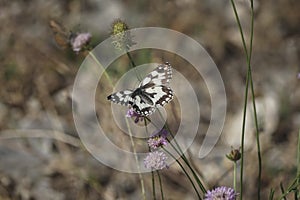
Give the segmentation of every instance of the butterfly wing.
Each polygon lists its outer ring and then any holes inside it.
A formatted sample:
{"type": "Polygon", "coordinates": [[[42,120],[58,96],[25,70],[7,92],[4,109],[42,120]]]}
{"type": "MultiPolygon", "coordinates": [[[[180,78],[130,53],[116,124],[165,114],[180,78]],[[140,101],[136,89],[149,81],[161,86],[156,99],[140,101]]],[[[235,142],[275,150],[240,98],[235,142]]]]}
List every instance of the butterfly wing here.
{"type": "Polygon", "coordinates": [[[153,113],[154,112],[156,107],[159,106],[163,106],[167,103],[171,101],[173,98],[173,91],[168,87],[163,85],[159,85],[157,86],[153,85],[152,87],[148,87],[143,89],[138,95],[132,96],[133,98],[132,106],[135,111],[139,114],[143,116],[147,116],[153,113]]]}
{"type": "Polygon", "coordinates": [[[169,84],[172,77],[172,67],[167,61],[165,64],[161,64],[154,70],[145,77],[139,85],[137,89],[133,91],[131,90],[126,90],[114,93],[107,97],[110,101],[126,106],[130,106],[134,109],[136,113],[142,116],[147,116],[153,113],[157,106],[163,106],[169,102],[173,99],[173,92],[170,87],[165,86],[169,84]]]}
{"type": "Polygon", "coordinates": [[[151,105],[144,101],[142,99],[140,96],[136,96],[134,99],[133,103],[131,105],[134,110],[138,115],[143,116],[147,116],[153,113],[155,110],[156,109],[154,105],[151,105]]]}
{"type": "Polygon", "coordinates": [[[145,77],[139,85],[139,87],[142,87],[148,84],[152,83],[156,85],[164,85],[169,84],[170,81],[172,77],[172,68],[170,64],[171,63],[166,62],[165,64],[161,64],[154,70],[145,77]]]}
{"type": "Polygon", "coordinates": [[[133,100],[131,96],[131,94],[134,92],[131,90],[123,90],[125,91],[120,91],[112,94],[107,97],[107,99],[113,102],[113,103],[120,104],[126,106],[131,105],[133,104],[133,100]]]}
{"type": "Polygon", "coordinates": [[[70,46],[70,40],[73,36],[74,34],[66,29],[65,27],[56,21],[54,20],[50,20],[49,25],[53,33],[54,37],[56,43],[60,48],[65,49],[70,46]]]}

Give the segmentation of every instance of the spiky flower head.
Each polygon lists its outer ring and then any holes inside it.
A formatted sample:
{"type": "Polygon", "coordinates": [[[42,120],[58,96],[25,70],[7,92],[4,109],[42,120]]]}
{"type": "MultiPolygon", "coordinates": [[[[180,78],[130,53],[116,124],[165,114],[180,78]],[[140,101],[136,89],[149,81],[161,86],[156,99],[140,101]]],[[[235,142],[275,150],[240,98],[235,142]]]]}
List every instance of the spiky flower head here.
{"type": "Polygon", "coordinates": [[[112,24],[112,34],[115,35],[120,34],[121,32],[121,34],[128,30],[129,29],[126,23],[123,21],[119,19],[115,20],[112,24]]]}
{"type": "Polygon", "coordinates": [[[72,47],[73,51],[77,52],[76,53],[80,52],[83,48],[87,46],[91,39],[92,35],[89,33],[78,33],[75,37],[71,39],[70,43],[72,47]]]}
{"type": "Polygon", "coordinates": [[[160,170],[168,167],[167,162],[166,164],[167,157],[164,152],[160,151],[153,151],[155,152],[150,152],[144,160],[144,164],[146,168],[153,170],[160,170]]]}
{"type": "Polygon", "coordinates": [[[132,118],[136,117],[135,118],[134,122],[137,123],[140,121],[143,121],[144,118],[137,113],[135,112],[133,108],[131,108],[127,111],[126,116],[127,117],[132,118]]]}
{"type": "Polygon", "coordinates": [[[233,147],[230,153],[226,155],[227,158],[232,161],[235,162],[239,160],[240,160],[241,156],[241,154],[240,149],[235,149],[233,147]]]}
{"type": "Polygon", "coordinates": [[[164,129],[161,130],[161,131],[153,135],[149,138],[147,142],[148,142],[148,146],[149,146],[151,150],[155,150],[160,147],[162,147],[166,145],[167,145],[168,141],[167,142],[168,131],[164,129]]]}
{"type": "Polygon", "coordinates": [[[228,187],[222,186],[220,187],[218,187],[210,191],[207,191],[206,195],[205,193],[205,197],[204,200],[236,200],[237,194],[234,190],[234,189],[228,187]]]}
{"type": "Polygon", "coordinates": [[[130,34],[128,25],[123,21],[119,19],[116,19],[112,24],[112,28],[111,33],[113,41],[112,43],[117,50],[129,50],[129,49],[134,43],[130,34]]]}

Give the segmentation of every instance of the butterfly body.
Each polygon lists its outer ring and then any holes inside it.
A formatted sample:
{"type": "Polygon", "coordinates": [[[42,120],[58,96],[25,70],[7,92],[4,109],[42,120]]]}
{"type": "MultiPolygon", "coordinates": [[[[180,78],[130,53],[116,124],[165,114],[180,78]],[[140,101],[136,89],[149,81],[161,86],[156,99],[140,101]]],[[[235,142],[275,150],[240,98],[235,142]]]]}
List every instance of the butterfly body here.
{"type": "Polygon", "coordinates": [[[170,63],[166,63],[160,65],[153,71],[146,76],[135,90],[126,90],[118,92],[112,94],[107,97],[112,102],[127,106],[131,106],[137,114],[143,116],[147,116],[151,114],[155,111],[158,106],[163,106],[169,102],[173,99],[173,92],[170,87],[166,86],[168,85],[172,77],[172,69],[170,63]]]}

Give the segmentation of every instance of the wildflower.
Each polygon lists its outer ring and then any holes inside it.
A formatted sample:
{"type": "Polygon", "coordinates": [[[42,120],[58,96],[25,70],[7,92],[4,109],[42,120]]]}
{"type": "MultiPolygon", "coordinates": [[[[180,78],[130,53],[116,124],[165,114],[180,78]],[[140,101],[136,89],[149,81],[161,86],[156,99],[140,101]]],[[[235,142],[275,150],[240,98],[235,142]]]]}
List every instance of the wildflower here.
{"type": "Polygon", "coordinates": [[[164,152],[158,151],[153,151],[155,152],[150,152],[144,160],[144,164],[146,168],[150,169],[157,170],[161,169],[169,167],[168,166],[166,162],[167,158],[167,157],[164,152]]]}
{"type": "Polygon", "coordinates": [[[117,50],[129,50],[129,49],[134,43],[130,34],[129,29],[126,23],[123,21],[119,19],[118,19],[112,23],[112,29],[111,33],[113,41],[112,43],[117,50]]]}
{"type": "Polygon", "coordinates": [[[92,35],[89,33],[80,33],[75,36],[75,37],[71,39],[71,44],[73,51],[75,51],[77,53],[82,50],[82,48],[86,46],[90,42],[92,35]]]}
{"type": "Polygon", "coordinates": [[[144,118],[134,111],[133,108],[131,108],[127,111],[126,116],[127,117],[131,117],[129,118],[135,117],[135,118],[134,122],[137,123],[140,121],[143,121],[144,118]]]}
{"type": "Polygon", "coordinates": [[[233,149],[233,147],[230,153],[231,154],[227,154],[226,157],[230,160],[234,162],[238,161],[238,159],[239,161],[241,157],[241,153],[239,149],[233,149]]]}
{"type": "Polygon", "coordinates": [[[223,186],[219,187],[218,187],[212,190],[207,192],[205,195],[205,196],[204,200],[236,200],[237,193],[231,188],[223,186]]]}
{"type": "Polygon", "coordinates": [[[167,145],[168,141],[167,140],[168,131],[164,129],[160,131],[160,132],[153,135],[149,138],[147,142],[148,142],[148,147],[149,145],[150,149],[154,150],[160,147],[164,147],[163,146],[167,145]]]}
{"type": "Polygon", "coordinates": [[[297,78],[300,79],[300,73],[298,73],[297,78]]]}

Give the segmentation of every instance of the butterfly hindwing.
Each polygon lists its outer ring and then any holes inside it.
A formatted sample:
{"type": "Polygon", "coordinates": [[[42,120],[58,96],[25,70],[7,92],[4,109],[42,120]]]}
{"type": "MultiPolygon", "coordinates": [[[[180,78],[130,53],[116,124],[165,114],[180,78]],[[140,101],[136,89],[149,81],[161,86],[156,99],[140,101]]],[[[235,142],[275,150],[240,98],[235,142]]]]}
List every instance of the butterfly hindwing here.
{"type": "Polygon", "coordinates": [[[147,116],[151,114],[156,110],[155,105],[150,105],[142,100],[140,96],[136,96],[134,99],[132,106],[132,107],[136,113],[142,116],[147,116]]]}
{"type": "Polygon", "coordinates": [[[149,88],[145,89],[145,93],[148,94],[154,94],[151,96],[153,96],[152,100],[154,101],[156,105],[163,106],[167,103],[171,101],[173,98],[173,92],[170,87],[169,87],[162,85],[160,86],[156,86],[152,88],[149,88]]]}

